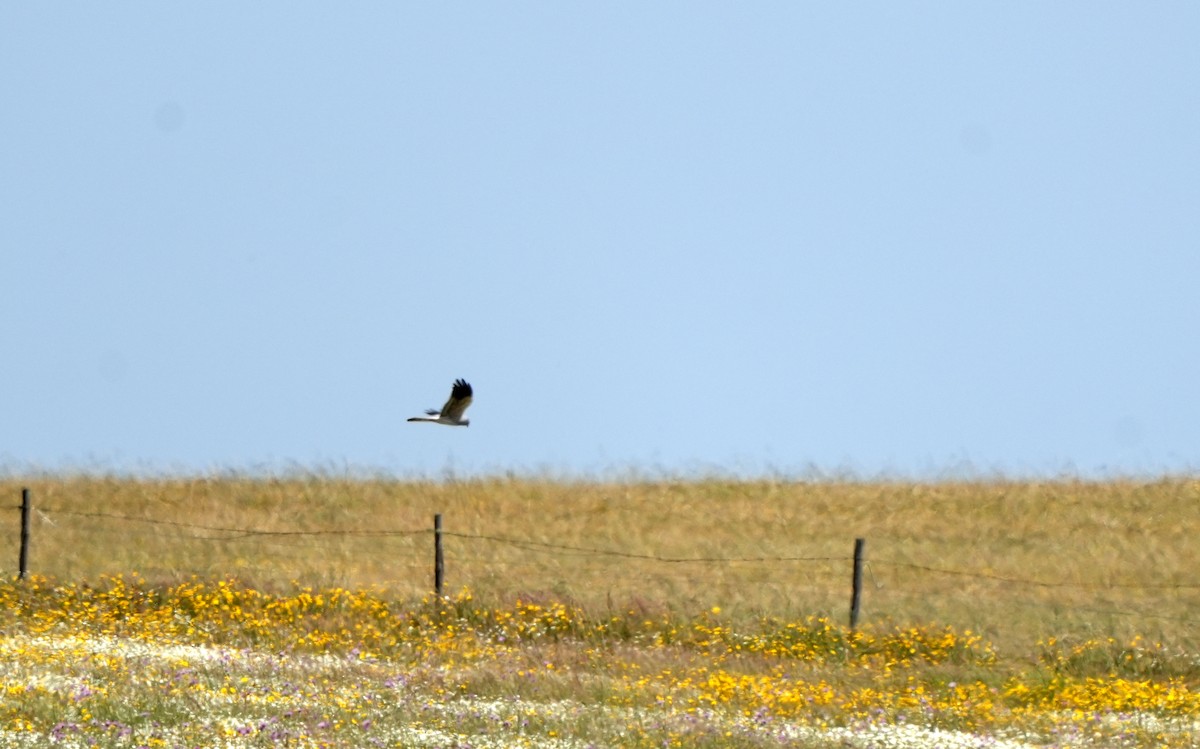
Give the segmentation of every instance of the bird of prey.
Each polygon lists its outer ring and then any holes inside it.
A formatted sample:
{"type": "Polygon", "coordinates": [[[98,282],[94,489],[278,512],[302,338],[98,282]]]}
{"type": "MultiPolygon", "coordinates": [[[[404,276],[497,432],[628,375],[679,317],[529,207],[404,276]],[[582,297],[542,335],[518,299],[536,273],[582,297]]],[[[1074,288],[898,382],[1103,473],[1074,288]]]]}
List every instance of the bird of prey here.
{"type": "Polygon", "coordinates": [[[461,418],[472,401],[473,393],[471,385],[464,380],[458,379],[453,383],[451,395],[440,411],[433,409],[426,410],[426,416],[418,416],[407,419],[408,422],[427,422],[455,426],[469,426],[469,420],[461,418]]]}

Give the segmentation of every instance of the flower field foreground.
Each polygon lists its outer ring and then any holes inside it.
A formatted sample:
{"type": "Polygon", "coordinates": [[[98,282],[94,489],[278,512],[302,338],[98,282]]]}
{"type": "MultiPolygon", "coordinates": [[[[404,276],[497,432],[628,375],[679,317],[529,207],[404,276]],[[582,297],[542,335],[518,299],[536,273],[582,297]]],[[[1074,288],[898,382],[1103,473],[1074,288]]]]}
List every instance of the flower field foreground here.
{"type": "Polygon", "coordinates": [[[452,598],[399,602],[369,591],[300,588],[272,594],[228,580],[191,580],[168,587],[118,575],[87,585],[36,579],[0,583],[0,746],[157,746],[769,747],[885,747],[1194,746],[1200,739],[1200,664],[1194,656],[1142,641],[1046,642],[1024,658],[1001,659],[980,637],[943,628],[848,631],[822,619],[731,624],[717,607],[692,618],[635,605],[597,614],[554,600],[482,604],[465,592],[452,598]]]}

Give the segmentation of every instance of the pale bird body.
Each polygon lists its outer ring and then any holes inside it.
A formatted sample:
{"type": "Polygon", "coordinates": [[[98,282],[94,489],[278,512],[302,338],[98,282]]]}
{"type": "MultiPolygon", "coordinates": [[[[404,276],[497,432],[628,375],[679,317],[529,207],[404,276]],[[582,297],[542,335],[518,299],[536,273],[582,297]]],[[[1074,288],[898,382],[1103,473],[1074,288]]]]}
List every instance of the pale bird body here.
{"type": "Polygon", "coordinates": [[[472,401],[473,393],[471,385],[464,380],[459,379],[454,382],[450,397],[440,411],[433,409],[426,410],[426,416],[418,416],[407,419],[408,422],[425,422],[456,426],[469,426],[469,420],[462,418],[465,411],[472,401]]]}

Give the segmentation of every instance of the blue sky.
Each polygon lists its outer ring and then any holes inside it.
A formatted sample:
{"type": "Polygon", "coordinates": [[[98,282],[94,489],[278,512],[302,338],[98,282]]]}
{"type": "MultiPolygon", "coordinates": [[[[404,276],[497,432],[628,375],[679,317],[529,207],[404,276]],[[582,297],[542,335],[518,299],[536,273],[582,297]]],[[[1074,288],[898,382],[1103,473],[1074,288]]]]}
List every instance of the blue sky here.
{"type": "Polygon", "coordinates": [[[639,472],[936,477],[967,472],[1024,476],[1192,471],[1200,460],[1200,288],[1200,5],[1193,3],[548,3],[330,3],[80,4],[6,3],[0,11],[0,272],[3,276],[0,461],[5,467],[188,472],[349,468],[412,476],[506,472],[575,475],[639,472]],[[405,423],[404,418],[442,403],[457,376],[476,386],[467,430],[405,423]]]}

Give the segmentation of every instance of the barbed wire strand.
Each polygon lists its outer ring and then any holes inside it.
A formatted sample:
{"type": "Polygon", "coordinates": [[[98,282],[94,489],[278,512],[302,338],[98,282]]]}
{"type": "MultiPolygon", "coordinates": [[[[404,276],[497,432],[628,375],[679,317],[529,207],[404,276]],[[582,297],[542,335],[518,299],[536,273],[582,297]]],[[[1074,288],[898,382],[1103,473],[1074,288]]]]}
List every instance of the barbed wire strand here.
{"type": "MultiPolygon", "coordinates": [[[[673,564],[783,563],[846,563],[853,560],[849,556],[761,556],[726,557],[706,556],[686,557],[581,546],[502,536],[441,530],[443,537],[498,543],[538,553],[564,553],[583,556],[598,556],[673,564]]],[[[408,537],[434,534],[433,528],[400,530],[366,529],[272,530],[196,524],[178,521],[101,512],[69,510],[64,508],[40,507],[39,512],[95,519],[106,519],[220,533],[224,536],[180,536],[186,538],[208,541],[228,541],[259,537],[364,537],[375,538],[408,537]]],[[[872,559],[864,561],[871,575],[875,575],[871,565],[910,569],[928,573],[988,580],[1007,584],[1049,588],[1160,590],[1185,590],[1200,589],[1200,583],[1185,582],[1152,584],[1118,583],[1095,583],[1039,580],[986,572],[952,569],[899,561],[872,559]]]]}
{"type": "Polygon", "coordinates": [[[236,528],[187,523],[176,521],[106,513],[40,508],[45,512],[56,513],[80,517],[114,519],[124,521],[185,528],[232,534],[219,540],[229,540],[257,536],[347,536],[380,537],[428,534],[434,532],[430,529],[410,530],[333,529],[313,530],[277,530],[236,528]]]}

